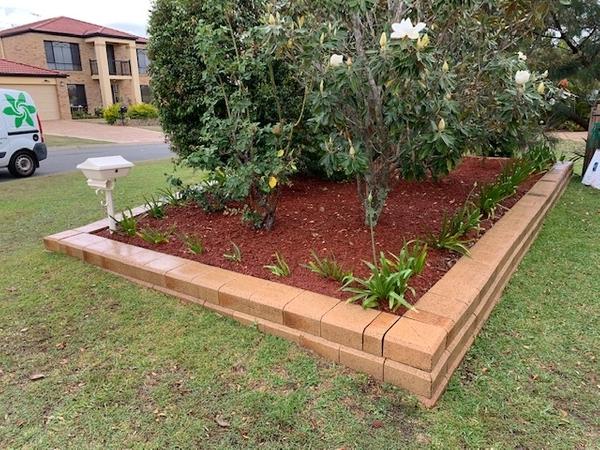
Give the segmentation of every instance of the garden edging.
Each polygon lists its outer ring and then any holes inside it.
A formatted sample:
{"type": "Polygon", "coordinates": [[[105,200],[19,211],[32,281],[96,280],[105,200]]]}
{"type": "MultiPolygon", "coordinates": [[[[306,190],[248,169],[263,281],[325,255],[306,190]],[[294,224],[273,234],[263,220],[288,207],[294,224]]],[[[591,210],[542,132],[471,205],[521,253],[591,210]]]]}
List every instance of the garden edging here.
{"type": "MultiPolygon", "coordinates": [[[[509,279],[537,235],[547,213],[566,188],[572,169],[572,164],[557,164],[536,183],[472,248],[470,256],[461,258],[415,305],[416,311],[411,311],[401,317],[380,311],[370,310],[319,294],[115,241],[93,234],[109,225],[106,220],[46,237],[44,242],[47,249],[68,254],[144,285],[201,305],[246,324],[255,324],[260,331],[282,337],[314,351],[326,358],[404,388],[415,394],[427,406],[433,406],[442,394],[450,378],[493,309],[509,279]]],[[[137,208],[133,214],[143,214],[144,208],[137,208]]]]}

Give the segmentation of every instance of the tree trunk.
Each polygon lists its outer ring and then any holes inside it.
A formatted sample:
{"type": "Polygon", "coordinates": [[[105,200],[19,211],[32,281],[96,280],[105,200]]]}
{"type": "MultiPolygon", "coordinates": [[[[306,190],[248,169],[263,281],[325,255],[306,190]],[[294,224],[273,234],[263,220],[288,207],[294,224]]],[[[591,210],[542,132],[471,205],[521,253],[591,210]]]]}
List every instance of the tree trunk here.
{"type": "Polygon", "coordinates": [[[383,210],[390,190],[391,175],[392,167],[380,158],[371,165],[370,170],[361,177],[357,179],[359,194],[362,202],[365,215],[365,224],[372,227],[376,226],[383,210]]]}
{"type": "Polygon", "coordinates": [[[583,166],[582,176],[584,176],[588,168],[596,149],[600,148],[600,104],[599,104],[592,108],[588,131],[588,136],[583,166]]]}

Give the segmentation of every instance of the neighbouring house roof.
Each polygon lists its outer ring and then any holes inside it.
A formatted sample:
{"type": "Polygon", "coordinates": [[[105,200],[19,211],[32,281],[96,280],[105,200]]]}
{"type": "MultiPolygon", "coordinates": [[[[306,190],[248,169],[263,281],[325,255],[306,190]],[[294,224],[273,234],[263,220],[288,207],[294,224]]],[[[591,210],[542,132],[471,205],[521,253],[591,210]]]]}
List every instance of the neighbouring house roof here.
{"type": "Polygon", "coordinates": [[[57,71],[34,66],[16,62],[0,58],[0,76],[19,76],[42,77],[67,77],[67,75],[57,71]]]}
{"type": "Polygon", "coordinates": [[[108,27],[103,26],[90,23],[67,17],[61,16],[30,23],[0,31],[0,37],[7,37],[32,32],[45,33],[57,35],[86,38],[90,37],[101,36],[123,39],[135,40],[139,43],[146,43],[148,39],[108,27]]]}

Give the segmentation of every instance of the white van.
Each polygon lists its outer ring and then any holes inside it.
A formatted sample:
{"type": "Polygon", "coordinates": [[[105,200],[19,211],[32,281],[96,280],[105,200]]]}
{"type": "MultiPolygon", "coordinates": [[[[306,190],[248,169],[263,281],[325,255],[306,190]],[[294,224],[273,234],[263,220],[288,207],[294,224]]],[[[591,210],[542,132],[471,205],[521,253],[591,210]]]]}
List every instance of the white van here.
{"type": "Polygon", "coordinates": [[[47,158],[47,150],[42,131],[42,125],[38,115],[36,106],[32,98],[27,92],[7,89],[0,89],[0,168],[7,168],[14,177],[28,177],[33,175],[40,162],[47,158]]]}

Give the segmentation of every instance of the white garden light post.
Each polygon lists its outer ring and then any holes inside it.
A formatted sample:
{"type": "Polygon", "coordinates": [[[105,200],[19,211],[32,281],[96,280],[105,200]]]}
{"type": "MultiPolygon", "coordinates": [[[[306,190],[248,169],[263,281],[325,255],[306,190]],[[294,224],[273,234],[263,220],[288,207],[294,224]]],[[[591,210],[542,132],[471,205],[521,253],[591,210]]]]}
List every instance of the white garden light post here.
{"type": "Polygon", "coordinates": [[[106,208],[111,232],[116,230],[115,216],[113,198],[113,191],[116,179],[127,176],[134,164],[120,156],[113,156],[109,157],[90,158],[77,166],[83,173],[87,180],[88,186],[95,190],[97,194],[103,191],[105,194],[105,199],[101,204],[106,208]]]}

